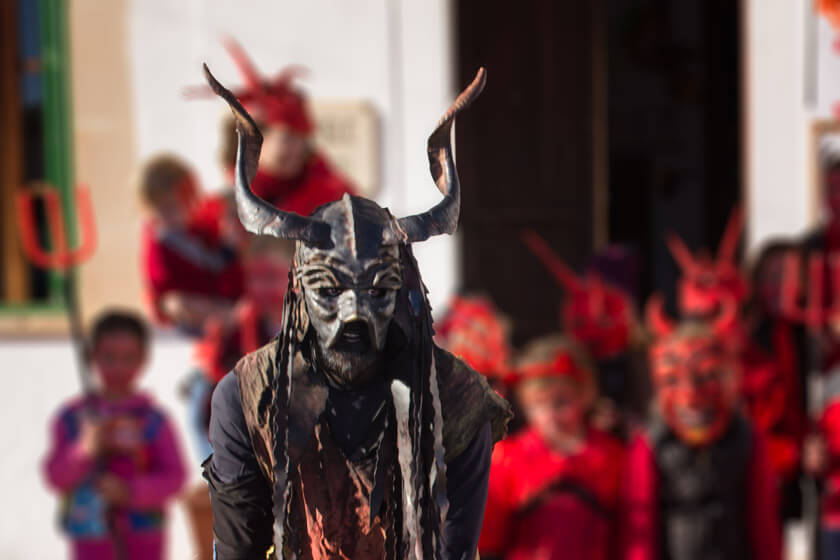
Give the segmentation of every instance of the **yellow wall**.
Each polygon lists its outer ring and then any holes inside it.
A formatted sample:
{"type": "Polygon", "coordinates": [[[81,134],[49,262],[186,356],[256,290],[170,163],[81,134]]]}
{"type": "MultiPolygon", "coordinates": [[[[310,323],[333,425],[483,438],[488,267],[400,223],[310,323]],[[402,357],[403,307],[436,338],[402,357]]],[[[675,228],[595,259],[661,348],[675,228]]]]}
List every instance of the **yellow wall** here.
{"type": "Polygon", "coordinates": [[[127,33],[129,0],[75,0],[69,3],[70,13],[71,60],[76,176],[78,182],[88,184],[91,189],[99,234],[99,246],[93,259],[83,267],[81,277],[81,296],[84,314],[88,318],[105,306],[117,304],[140,308],[141,302],[141,284],[137,273],[138,267],[139,206],[132,182],[137,163],[134,142],[134,126],[127,33]]]}

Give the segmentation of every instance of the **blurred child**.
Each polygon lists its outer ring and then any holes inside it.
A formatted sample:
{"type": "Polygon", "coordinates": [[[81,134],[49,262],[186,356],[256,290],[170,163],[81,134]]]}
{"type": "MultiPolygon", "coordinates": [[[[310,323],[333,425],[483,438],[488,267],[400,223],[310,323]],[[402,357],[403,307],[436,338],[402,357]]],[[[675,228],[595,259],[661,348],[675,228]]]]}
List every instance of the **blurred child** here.
{"type": "Polygon", "coordinates": [[[488,498],[479,546],[482,559],[495,558],[512,560],[541,559],[605,559],[614,557],[617,546],[616,518],[623,464],[623,448],[613,437],[588,425],[586,415],[595,397],[594,379],[584,360],[568,340],[558,336],[532,342],[517,362],[517,381],[515,393],[529,426],[521,433],[498,444],[493,452],[488,498]]]}
{"type": "MultiPolygon", "coordinates": [[[[208,437],[211,398],[216,385],[235,365],[240,358],[266,344],[281,330],[283,306],[294,248],[293,242],[267,237],[251,237],[243,258],[245,274],[245,294],[232,320],[212,319],[208,324],[204,338],[197,344],[196,353],[201,366],[201,374],[189,387],[189,420],[193,433],[199,461],[204,461],[212,452],[208,437]]],[[[202,481],[187,495],[186,504],[200,558],[210,558],[213,540],[211,504],[206,484],[202,481]]]]}
{"type": "MultiPolygon", "coordinates": [[[[255,194],[279,208],[305,216],[310,215],[317,207],[340,198],[346,193],[355,194],[350,184],[334,170],[325,157],[313,148],[312,137],[314,126],[303,95],[291,82],[299,70],[291,66],[269,80],[260,75],[239,44],[228,38],[225,45],[245,80],[244,87],[234,93],[257,122],[263,137],[257,173],[250,186],[255,194]]],[[[235,146],[235,137],[226,134],[227,142],[235,146]]],[[[233,154],[232,148],[223,147],[222,154],[233,154]]]]}
{"type": "Polygon", "coordinates": [[[137,390],[136,383],[145,365],[148,353],[149,337],[146,325],[131,312],[109,311],[100,316],[93,325],[89,340],[90,362],[98,385],[92,394],[74,399],[59,410],[52,428],[52,438],[45,465],[46,480],[62,497],[62,527],[72,543],[73,558],[91,560],[116,558],[118,549],[126,559],[152,560],[164,557],[163,527],[165,520],[165,506],[180,489],[185,479],[185,470],[174,432],[164,413],[155,406],[150,398],[137,390]]]}
{"type": "Polygon", "coordinates": [[[634,343],[638,327],[634,305],[627,288],[609,280],[610,276],[621,278],[630,285],[633,266],[632,254],[619,247],[612,247],[596,256],[586,275],[579,276],[564,262],[536,232],[527,231],[523,233],[523,241],[552,274],[559,287],[566,291],[561,312],[563,330],[586,350],[596,363],[595,371],[598,388],[598,400],[594,407],[592,418],[594,425],[625,440],[635,423],[643,416],[649,392],[641,364],[643,360],[634,343]]]}
{"type": "MultiPolygon", "coordinates": [[[[141,196],[149,215],[143,229],[142,246],[142,267],[147,290],[156,318],[163,322],[171,322],[189,332],[200,332],[209,317],[229,312],[235,299],[240,295],[242,287],[241,271],[238,266],[236,240],[230,238],[233,234],[218,224],[207,219],[193,174],[185,164],[173,156],[163,155],[152,159],[142,169],[140,181],[141,196]]],[[[221,214],[217,210],[212,215],[221,214]]]]}
{"type": "Polygon", "coordinates": [[[777,514],[776,487],[764,437],[737,410],[738,384],[738,362],[735,348],[725,339],[735,315],[734,304],[729,303],[713,321],[691,320],[675,326],[662,313],[661,299],[655,299],[649,307],[650,322],[656,338],[650,349],[650,365],[656,393],[656,410],[646,430],[638,434],[629,449],[625,483],[624,536],[624,558],[631,560],[666,558],[674,560],[696,560],[710,558],[779,560],[781,556],[780,524],[777,514]]]}

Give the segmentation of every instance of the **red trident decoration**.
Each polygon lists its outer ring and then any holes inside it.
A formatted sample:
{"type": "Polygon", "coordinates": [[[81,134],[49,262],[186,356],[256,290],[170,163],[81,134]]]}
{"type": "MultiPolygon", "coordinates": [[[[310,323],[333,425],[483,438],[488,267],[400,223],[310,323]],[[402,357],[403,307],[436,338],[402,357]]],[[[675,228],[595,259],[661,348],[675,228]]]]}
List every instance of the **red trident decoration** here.
{"type": "Polygon", "coordinates": [[[834,318],[840,317],[840,253],[816,254],[808,256],[807,268],[803,270],[802,257],[792,250],[785,258],[781,289],[781,311],[784,316],[793,321],[801,323],[813,330],[819,330],[834,318]],[[803,271],[806,275],[807,286],[803,291],[801,278],[803,271]],[[827,276],[830,283],[827,291],[825,283],[827,276]],[[832,296],[829,304],[827,294],[832,296]]]}
{"type": "Polygon", "coordinates": [[[27,257],[37,266],[45,269],[57,271],[63,275],[64,298],[78,365],[83,394],[88,395],[91,389],[91,382],[86,357],[85,339],[78,302],[74,269],[91,257],[97,247],[97,233],[89,189],[82,185],[75,191],[75,199],[80,219],[80,242],[77,248],[69,248],[64,212],[59,193],[55,189],[49,188],[19,191],[17,198],[17,206],[22,244],[27,257]],[[52,249],[44,248],[39,241],[38,226],[35,220],[34,205],[36,196],[40,197],[44,202],[52,249]]]}

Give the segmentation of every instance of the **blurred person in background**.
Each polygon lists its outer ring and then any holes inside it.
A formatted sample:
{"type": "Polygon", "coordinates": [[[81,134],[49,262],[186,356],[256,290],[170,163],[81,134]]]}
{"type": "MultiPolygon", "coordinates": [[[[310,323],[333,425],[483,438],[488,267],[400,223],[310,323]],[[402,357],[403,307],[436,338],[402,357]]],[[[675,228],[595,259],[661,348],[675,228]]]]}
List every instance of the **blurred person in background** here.
{"type": "MultiPolygon", "coordinates": [[[[263,136],[263,143],[256,174],[251,186],[255,194],[280,209],[308,216],[319,206],[339,199],[345,194],[356,194],[350,183],[331,166],[326,157],[314,148],[312,138],[314,124],[303,93],[293,85],[293,79],[303,71],[298,67],[290,66],[271,78],[261,76],[240,45],[231,38],[226,38],[224,43],[245,82],[242,87],[232,92],[254,118],[263,136]]],[[[232,178],[232,169],[235,162],[236,146],[233,119],[226,119],[223,124],[222,143],[220,157],[230,163],[229,172],[225,174],[232,178]]],[[[190,93],[208,92],[206,88],[197,88],[190,93]]]]}
{"type": "MultiPolygon", "coordinates": [[[[200,463],[213,453],[209,441],[211,398],[217,383],[233,369],[239,359],[266,344],[282,329],[283,306],[294,247],[292,242],[268,237],[249,236],[248,245],[242,258],[245,277],[245,294],[237,305],[236,313],[228,319],[213,318],[208,321],[204,335],[196,345],[196,356],[201,372],[189,387],[189,423],[200,463]]],[[[213,532],[211,503],[206,483],[201,481],[187,494],[185,502],[193,529],[194,539],[200,558],[209,558],[212,553],[213,532]]]]}
{"type": "Polygon", "coordinates": [[[589,425],[586,418],[597,395],[593,373],[582,353],[569,339],[561,336],[550,336],[534,341],[525,348],[517,360],[515,393],[528,425],[523,431],[496,446],[492,458],[488,498],[479,546],[482,559],[526,560],[531,559],[606,559],[615,557],[618,549],[617,519],[624,454],[621,443],[612,436],[589,425]]]}
{"type": "Polygon", "coordinates": [[[807,389],[805,381],[804,342],[804,329],[787,319],[781,309],[784,268],[788,258],[796,249],[794,242],[780,240],[766,244],[759,253],[752,270],[752,296],[746,307],[743,323],[744,339],[739,358],[741,369],[741,396],[745,412],[757,430],[761,431],[765,436],[772,465],[780,487],[779,503],[783,520],[798,518],[802,515],[802,497],[800,486],[802,443],[808,423],[803,392],[807,389]]]}
{"type": "Polygon", "coordinates": [[[50,446],[44,466],[47,482],[61,497],[61,526],[72,543],[72,557],[81,560],[106,560],[118,558],[152,560],[164,558],[165,508],[181,488],[186,476],[178,442],[169,420],[150,398],[137,389],[137,382],[144,369],[149,351],[148,327],[133,313],[113,310],[105,312],[96,319],[90,331],[89,358],[97,382],[96,389],[90,394],[77,397],[60,408],[53,423],[50,446]]]}
{"type": "Polygon", "coordinates": [[[200,334],[208,318],[230,313],[242,290],[242,281],[237,252],[236,230],[227,230],[201,212],[203,201],[194,175],[187,165],[175,156],[161,154],[147,162],[140,172],[140,192],[148,215],[143,227],[141,243],[141,269],[152,311],[156,319],[165,324],[173,324],[186,333],[200,334]]]}
{"type": "Polygon", "coordinates": [[[706,558],[779,560],[782,556],[776,485],[764,435],[739,413],[737,407],[739,386],[737,349],[726,340],[735,319],[734,303],[726,302],[718,315],[711,320],[691,319],[675,325],[663,314],[661,297],[655,297],[649,304],[649,322],[655,338],[648,353],[656,396],[656,408],[646,429],[637,434],[628,451],[622,522],[624,558],[630,560],[665,558],[676,560],[697,560],[706,558]]]}
{"type": "Polygon", "coordinates": [[[595,372],[598,389],[598,399],[591,413],[594,425],[625,440],[634,425],[644,417],[649,391],[638,347],[638,323],[631,296],[635,264],[631,254],[620,247],[612,247],[595,256],[585,275],[579,276],[560,258],[536,232],[530,230],[523,233],[523,240],[554,277],[559,287],[566,291],[560,313],[563,330],[586,350],[595,362],[595,372]]]}

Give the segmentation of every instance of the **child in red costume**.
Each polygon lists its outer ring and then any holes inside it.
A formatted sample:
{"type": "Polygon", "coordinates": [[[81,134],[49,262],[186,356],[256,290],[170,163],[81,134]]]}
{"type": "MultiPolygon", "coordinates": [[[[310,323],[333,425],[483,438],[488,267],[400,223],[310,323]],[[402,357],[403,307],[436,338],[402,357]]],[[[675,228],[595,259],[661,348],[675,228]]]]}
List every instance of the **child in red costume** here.
{"type": "Polygon", "coordinates": [[[614,557],[617,546],[616,520],[624,450],[614,437],[588,426],[586,416],[595,396],[594,380],[582,357],[566,339],[554,337],[532,343],[518,360],[516,394],[529,426],[523,432],[497,445],[493,452],[488,498],[479,546],[482,559],[495,558],[510,560],[551,559],[581,559],[604,560],[614,557]]]}
{"type": "Polygon", "coordinates": [[[53,425],[51,446],[45,464],[47,483],[63,496],[62,527],[72,541],[73,558],[88,560],[108,560],[116,558],[115,548],[123,548],[125,560],[156,560],[164,557],[163,531],[166,505],[180,489],[185,479],[185,470],[174,432],[167,418],[148,397],[138,392],[135,386],[147,357],[148,333],[142,321],[130,313],[110,312],[101,316],[94,324],[90,340],[91,361],[100,386],[90,395],[75,399],[61,408],[53,425]]]}
{"type": "Polygon", "coordinates": [[[542,262],[566,293],[561,312],[561,321],[565,332],[584,348],[595,361],[599,399],[594,408],[593,421],[596,426],[624,439],[631,430],[631,426],[644,414],[649,392],[643,373],[633,341],[638,325],[632,300],[621,288],[609,282],[596,270],[592,269],[583,277],[577,276],[536,232],[528,230],[522,234],[523,241],[542,262]]]}
{"type": "MultiPolygon", "coordinates": [[[[233,92],[257,122],[263,137],[258,170],[251,187],[256,195],[283,210],[307,216],[321,205],[340,199],[345,193],[356,194],[350,184],[334,170],[325,157],[312,147],[313,122],[307,108],[304,95],[292,85],[292,80],[300,72],[299,68],[289,67],[270,80],[261,76],[238,43],[228,37],[224,44],[245,81],[244,86],[233,92]]],[[[222,153],[232,153],[227,144],[237,145],[233,135],[226,135],[227,141],[222,153]]]]}
{"type": "Polygon", "coordinates": [[[628,560],[697,560],[707,558],[781,560],[781,540],[776,501],[776,487],[764,437],[737,412],[738,384],[738,362],[733,348],[722,339],[734,320],[734,305],[725,305],[713,322],[694,320],[675,326],[663,315],[661,299],[656,298],[649,307],[650,322],[656,338],[650,349],[650,363],[656,394],[656,411],[647,429],[637,435],[628,452],[626,475],[623,524],[624,558],[628,560]]]}
{"type": "Polygon", "coordinates": [[[141,173],[140,184],[141,196],[150,215],[143,227],[141,251],[141,263],[147,291],[155,317],[163,323],[173,323],[189,332],[200,332],[207,318],[230,311],[233,302],[242,292],[242,279],[235,248],[221,235],[222,229],[213,220],[207,219],[193,174],[185,164],[176,158],[164,155],[154,158],[145,165],[141,173]]]}

